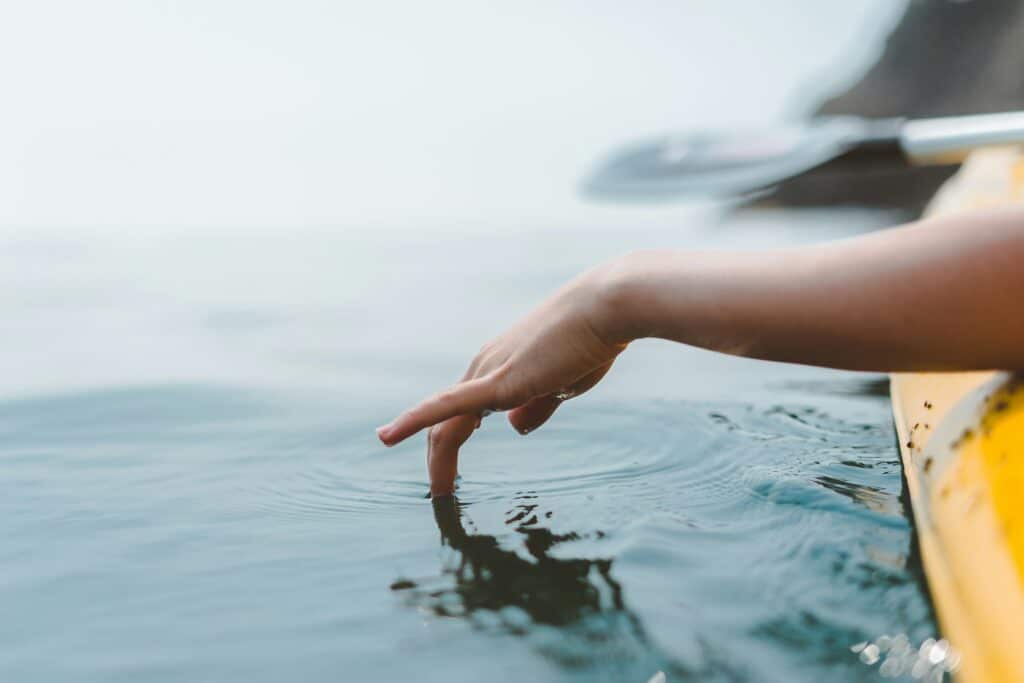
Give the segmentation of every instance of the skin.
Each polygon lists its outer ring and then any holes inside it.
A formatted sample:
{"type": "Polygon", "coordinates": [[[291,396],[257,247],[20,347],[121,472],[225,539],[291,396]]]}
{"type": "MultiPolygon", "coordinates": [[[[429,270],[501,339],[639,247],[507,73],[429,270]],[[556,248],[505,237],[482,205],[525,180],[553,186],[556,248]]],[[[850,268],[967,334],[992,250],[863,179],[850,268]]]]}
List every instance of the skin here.
{"type": "Polygon", "coordinates": [[[747,357],[846,369],[885,372],[1024,368],[1024,210],[1018,208],[926,220],[839,242],[757,253],[663,250],[638,252],[593,268],[572,280],[477,354],[459,383],[420,402],[376,431],[383,444],[391,446],[428,427],[428,466],[433,496],[453,492],[459,452],[486,410],[508,410],[508,421],[523,435],[534,430],[552,416],[568,393],[576,397],[596,385],[632,340],[654,337],[747,357]]]}

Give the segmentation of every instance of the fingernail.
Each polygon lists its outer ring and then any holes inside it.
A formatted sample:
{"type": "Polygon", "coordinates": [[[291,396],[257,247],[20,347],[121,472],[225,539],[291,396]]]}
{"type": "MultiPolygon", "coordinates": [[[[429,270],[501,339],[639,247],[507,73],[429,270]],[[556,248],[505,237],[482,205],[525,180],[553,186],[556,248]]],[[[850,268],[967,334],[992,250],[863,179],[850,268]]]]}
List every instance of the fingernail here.
{"type": "Polygon", "coordinates": [[[527,427],[523,427],[525,428],[521,428],[517,429],[517,430],[520,434],[525,436],[529,434],[531,430],[527,427]]]}
{"type": "Polygon", "coordinates": [[[376,433],[381,442],[385,445],[390,445],[388,437],[389,435],[389,425],[385,425],[376,428],[376,433]]]}

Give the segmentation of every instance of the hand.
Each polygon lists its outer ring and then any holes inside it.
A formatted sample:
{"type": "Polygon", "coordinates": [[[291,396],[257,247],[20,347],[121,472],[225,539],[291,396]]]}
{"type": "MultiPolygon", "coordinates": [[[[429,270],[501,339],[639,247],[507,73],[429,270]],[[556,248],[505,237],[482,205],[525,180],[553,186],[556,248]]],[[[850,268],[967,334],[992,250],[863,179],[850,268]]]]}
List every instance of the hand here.
{"type": "Polygon", "coordinates": [[[610,296],[613,268],[602,265],[573,280],[506,332],[481,349],[458,384],[428,398],[376,431],[384,445],[393,445],[429,426],[427,459],[433,496],[452,493],[457,472],[458,451],[479,424],[485,411],[509,410],[508,420],[516,430],[525,435],[543,424],[566,398],[580,395],[598,383],[627,344],[619,324],[624,309],[614,305],[610,296]]]}

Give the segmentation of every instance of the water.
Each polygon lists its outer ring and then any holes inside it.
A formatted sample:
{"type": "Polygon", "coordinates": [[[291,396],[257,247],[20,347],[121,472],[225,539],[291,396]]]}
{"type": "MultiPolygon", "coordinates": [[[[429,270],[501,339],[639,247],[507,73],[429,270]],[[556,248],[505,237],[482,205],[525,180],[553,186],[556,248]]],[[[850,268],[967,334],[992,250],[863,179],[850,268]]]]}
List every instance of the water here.
{"type": "Polygon", "coordinates": [[[719,205],[611,206],[585,203],[573,192],[587,165],[623,139],[694,125],[764,124],[807,107],[806,87],[826,88],[866,65],[900,5],[886,2],[704,6],[693,4],[520,3],[514,15],[454,1],[406,8],[401,22],[390,5],[293,3],[285,10],[226,1],[168,10],[155,3],[54,10],[24,3],[0,27],[10,59],[9,105],[0,117],[0,287],[0,681],[644,681],[663,670],[671,681],[878,681],[850,646],[898,633],[916,644],[937,633],[916,560],[883,378],[730,358],[658,342],[637,342],[596,390],[566,404],[547,426],[523,438],[492,416],[464,451],[459,499],[427,500],[422,437],[385,451],[372,428],[460,375],[473,352],[557,285],[594,263],[636,248],[670,246],[758,249],[852,236],[893,219],[868,212],[728,213],[719,205]]]}
{"type": "Polygon", "coordinates": [[[587,264],[640,243],[756,246],[843,236],[888,220],[864,213],[734,215],[686,210],[627,232],[559,230],[538,234],[364,236],[357,244],[326,231],[209,231],[200,239],[180,239],[176,231],[131,235],[105,230],[11,238],[4,252],[4,292],[32,292],[30,301],[7,300],[11,333],[3,340],[7,395],[0,403],[0,567],[0,670],[5,681],[285,680],[645,680],[660,669],[672,680],[877,680],[849,646],[886,634],[906,633],[914,643],[937,634],[915,556],[883,378],[730,358],[658,342],[638,343],[594,393],[568,403],[547,427],[523,438],[493,415],[465,450],[459,500],[427,501],[422,439],[386,451],[377,444],[372,428],[399,408],[457,376],[477,345],[550,288],[587,264]]]}
{"type": "MultiPolygon", "coordinates": [[[[936,630],[912,560],[911,540],[886,402],[877,398],[849,398],[855,420],[797,403],[583,400],[548,429],[524,439],[505,429],[487,429],[475,444],[457,500],[428,501],[416,453],[382,454],[367,437],[371,422],[340,424],[332,407],[230,389],[185,385],[97,391],[6,403],[0,406],[5,474],[0,509],[4,535],[0,666],[8,680],[466,680],[534,677],[544,680],[638,680],[662,669],[674,680],[873,680],[878,676],[849,653],[848,645],[885,633],[904,632],[919,642],[936,630]]],[[[838,387],[858,392],[863,386],[848,380],[838,387]]]]}

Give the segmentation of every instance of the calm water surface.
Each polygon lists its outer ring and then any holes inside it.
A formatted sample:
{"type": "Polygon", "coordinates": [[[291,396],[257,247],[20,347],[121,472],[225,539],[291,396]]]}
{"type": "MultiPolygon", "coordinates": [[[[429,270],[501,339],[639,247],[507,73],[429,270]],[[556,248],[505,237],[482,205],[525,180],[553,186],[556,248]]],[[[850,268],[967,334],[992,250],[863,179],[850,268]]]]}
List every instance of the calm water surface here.
{"type": "Polygon", "coordinates": [[[7,394],[0,404],[0,605],[0,670],[5,681],[576,680],[643,681],[660,669],[672,680],[733,681],[877,680],[878,672],[859,663],[848,646],[884,633],[905,633],[918,642],[936,630],[917,570],[885,388],[879,377],[754,362],[653,342],[636,344],[600,389],[566,406],[547,428],[522,438],[493,416],[466,450],[458,499],[427,500],[420,438],[388,451],[376,444],[372,429],[404,404],[452,379],[481,341],[585,264],[643,244],[765,245],[843,236],[884,220],[869,214],[775,214],[727,217],[697,211],[639,223],[634,230],[501,234],[343,238],[328,232],[212,232],[184,240],[176,231],[135,235],[101,231],[8,239],[3,273],[11,333],[3,340],[7,394]]]}

